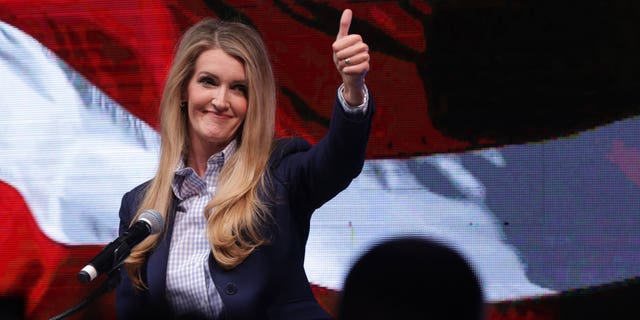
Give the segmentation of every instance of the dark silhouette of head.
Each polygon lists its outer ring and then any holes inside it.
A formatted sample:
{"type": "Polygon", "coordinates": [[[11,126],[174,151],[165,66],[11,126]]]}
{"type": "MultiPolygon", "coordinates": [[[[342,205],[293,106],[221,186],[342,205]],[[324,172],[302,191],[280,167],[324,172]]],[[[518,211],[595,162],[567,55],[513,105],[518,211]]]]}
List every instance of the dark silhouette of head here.
{"type": "Polygon", "coordinates": [[[0,319],[13,320],[20,320],[25,319],[25,302],[22,297],[14,296],[0,296],[0,319]]]}
{"type": "Polygon", "coordinates": [[[484,299],[478,278],[468,263],[457,251],[446,245],[430,239],[413,237],[405,237],[386,240],[376,245],[363,255],[354,265],[349,272],[344,285],[338,307],[337,320],[365,319],[369,320],[384,319],[399,319],[403,320],[418,319],[477,320],[484,319],[484,299]]]}

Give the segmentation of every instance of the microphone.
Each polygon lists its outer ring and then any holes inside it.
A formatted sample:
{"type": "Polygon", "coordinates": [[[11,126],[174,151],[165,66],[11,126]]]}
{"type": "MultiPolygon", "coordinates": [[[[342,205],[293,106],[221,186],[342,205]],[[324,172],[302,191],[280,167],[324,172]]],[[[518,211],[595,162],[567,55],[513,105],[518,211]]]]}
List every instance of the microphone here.
{"type": "Polygon", "coordinates": [[[109,244],[78,273],[78,280],[82,283],[87,283],[95,279],[101,274],[110,272],[120,266],[125,259],[129,256],[131,249],[141,242],[151,234],[158,234],[163,228],[163,222],[162,218],[158,212],[154,210],[144,210],[141,214],[135,224],[130,227],[125,233],[109,244]]]}

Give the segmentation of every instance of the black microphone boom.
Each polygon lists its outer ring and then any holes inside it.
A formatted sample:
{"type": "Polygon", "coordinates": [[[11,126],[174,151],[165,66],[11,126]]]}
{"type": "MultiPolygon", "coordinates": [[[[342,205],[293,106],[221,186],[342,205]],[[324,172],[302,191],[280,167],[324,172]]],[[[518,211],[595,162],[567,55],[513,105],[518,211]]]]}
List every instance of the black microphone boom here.
{"type": "Polygon", "coordinates": [[[132,248],[141,242],[150,235],[159,233],[163,228],[163,222],[162,218],[158,212],[153,210],[145,210],[139,217],[135,224],[128,229],[125,233],[109,244],[78,273],[78,280],[83,283],[91,282],[101,274],[110,272],[120,266],[129,255],[132,248]]]}

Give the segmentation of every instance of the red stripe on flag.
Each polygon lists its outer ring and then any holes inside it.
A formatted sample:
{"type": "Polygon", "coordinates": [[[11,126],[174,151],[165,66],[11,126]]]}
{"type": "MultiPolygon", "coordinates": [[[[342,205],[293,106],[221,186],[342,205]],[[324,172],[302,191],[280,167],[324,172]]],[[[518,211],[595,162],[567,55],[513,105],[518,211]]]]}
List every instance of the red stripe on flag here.
{"type": "MultiPolygon", "coordinates": [[[[80,284],[76,278],[78,272],[101,248],[97,246],[66,246],[52,241],[40,230],[24,200],[17,190],[0,180],[0,209],[0,221],[0,275],[0,298],[12,297],[25,301],[25,319],[47,319],[65,311],[86,297],[102,280],[97,281],[89,285],[80,284]]],[[[79,313],[81,318],[115,318],[113,303],[113,295],[103,297],[100,301],[90,305],[79,313]]]]}

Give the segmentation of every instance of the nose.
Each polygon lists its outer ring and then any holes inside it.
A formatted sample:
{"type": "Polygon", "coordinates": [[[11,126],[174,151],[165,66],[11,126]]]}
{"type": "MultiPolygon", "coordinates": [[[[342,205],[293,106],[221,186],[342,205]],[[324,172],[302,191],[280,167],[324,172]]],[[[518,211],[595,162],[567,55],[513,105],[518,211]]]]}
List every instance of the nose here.
{"type": "Polygon", "coordinates": [[[228,93],[228,89],[224,86],[220,86],[215,92],[212,98],[211,103],[214,108],[218,111],[223,111],[227,110],[230,106],[228,101],[227,99],[228,93]]]}

